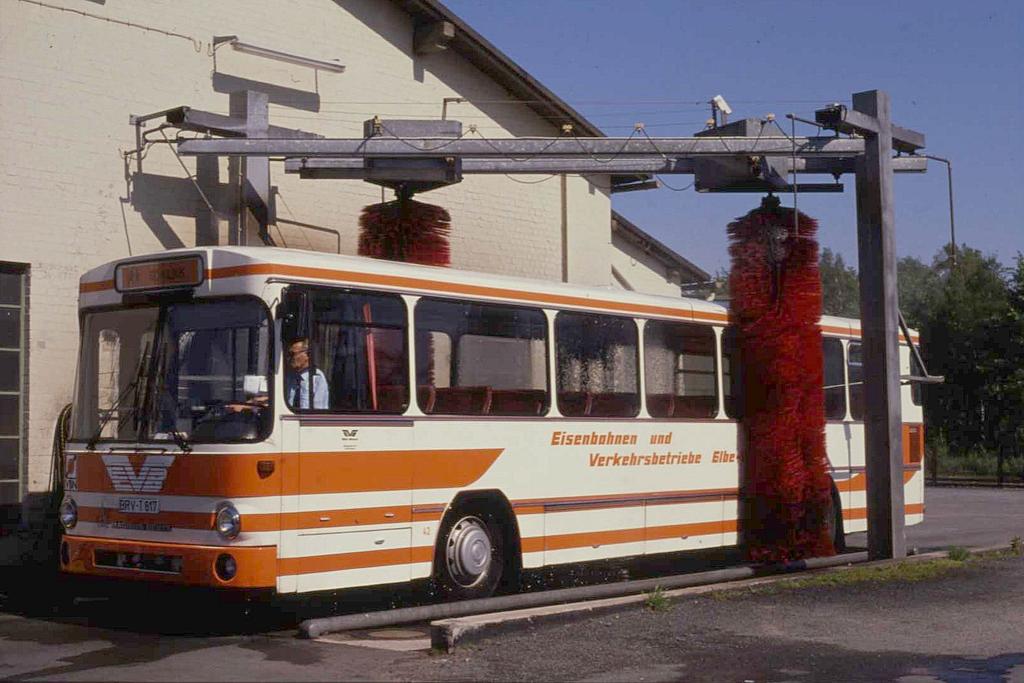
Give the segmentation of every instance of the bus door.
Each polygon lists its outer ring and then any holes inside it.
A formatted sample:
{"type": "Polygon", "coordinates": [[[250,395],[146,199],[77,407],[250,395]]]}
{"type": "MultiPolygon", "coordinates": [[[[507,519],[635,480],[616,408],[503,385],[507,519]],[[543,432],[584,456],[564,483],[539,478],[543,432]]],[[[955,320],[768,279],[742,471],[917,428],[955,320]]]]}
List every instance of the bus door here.
{"type": "Polygon", "coordinates": [[[295,557],[289,572],[295,574],[297,591],[408,581],[410,577],[412,482],[415,463],[411,429],[399,416],[409,403],[405,306],[400,297],[348,290],[310,287],[288,287],[284,299],[292,311],[282,324],[283,373],[285,408],[297,417],[298,485],[294,503],[299,523],[288,553],[295,557]]]}

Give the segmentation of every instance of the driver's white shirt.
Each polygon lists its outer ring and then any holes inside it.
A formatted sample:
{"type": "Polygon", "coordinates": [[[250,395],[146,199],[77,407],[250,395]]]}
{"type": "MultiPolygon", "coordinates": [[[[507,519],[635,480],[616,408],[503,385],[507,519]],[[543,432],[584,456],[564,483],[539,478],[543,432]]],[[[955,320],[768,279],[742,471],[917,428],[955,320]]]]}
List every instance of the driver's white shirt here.
{"type": "MultiPolygon", "coordinates": [[[[308,368],[299,373],[287,373],[286,399],[290,407],[300,409],[309,409],[309,380],[310,370],[308,368]]],[[[325,377],[321,370],[316,369],[313,381],[313,409],[329,409],[329,388],[325,377]]]]}

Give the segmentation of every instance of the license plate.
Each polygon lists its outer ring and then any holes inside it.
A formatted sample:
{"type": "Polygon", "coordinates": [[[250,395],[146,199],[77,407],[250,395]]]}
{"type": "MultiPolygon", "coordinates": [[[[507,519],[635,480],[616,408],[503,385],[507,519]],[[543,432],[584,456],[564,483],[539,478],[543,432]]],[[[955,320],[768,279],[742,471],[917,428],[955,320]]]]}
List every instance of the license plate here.
{"type": "Polygon", "coordinates": [[[160,503],[159,499],[145,498],[119,498],[119,509],[121,513],[138,514],[158,514],[160,511],[160,503]]]}

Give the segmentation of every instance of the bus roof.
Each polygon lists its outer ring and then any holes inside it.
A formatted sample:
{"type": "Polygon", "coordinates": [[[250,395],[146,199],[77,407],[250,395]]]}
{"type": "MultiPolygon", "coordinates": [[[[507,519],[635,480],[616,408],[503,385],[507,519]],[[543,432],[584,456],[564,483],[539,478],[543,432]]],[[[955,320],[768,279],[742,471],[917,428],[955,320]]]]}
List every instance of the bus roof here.
{"type": "MultiPolygon", "coordinates": [[[[89,270],[80,279],[81,306],[95,305],[90,294],[113,290],[115,269],[119,264],[177,258],[190,254],[201,254],[204,258],[207,278],[211,280],[256,276],[288,281],[345,283],[350,286],[366,286],[425,295],[458,296],[465,298],[503,300],[548,307],[593,309],[645,317],[689,318],[697,321],[724,324],[728,322],[728,309],[722,305],[700,299],[636,293],[607,286],[585,286],[496,274],[403,263],[363,257],[284,248],[219,246],[170,250],[116,260],[89,270]]],[[[820,322],[824,333],[842,336],[860,336],[860,320],[823,315],[820,322]]]]}

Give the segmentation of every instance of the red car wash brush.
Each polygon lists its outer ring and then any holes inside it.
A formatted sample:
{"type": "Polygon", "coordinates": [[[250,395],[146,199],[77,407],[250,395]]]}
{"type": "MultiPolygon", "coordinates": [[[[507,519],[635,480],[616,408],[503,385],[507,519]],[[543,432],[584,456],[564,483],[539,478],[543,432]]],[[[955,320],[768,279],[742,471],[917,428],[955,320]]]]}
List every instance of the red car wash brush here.
{"type": "Polygon", "coordinates": [[[360,229],[357,254],[383,259],[426,265],[448,266],[450,262],[450,248],[448,237],[450,230],[450,216],[445,208],[412,200],[411,193],[398,189],[396,200],[364,207],[359,220],[360,229]]]}
{"type": "Polygon", "coordinates": [[[822,304],[815,220],[801,213],[794,226],[794,210],[780,207],[778,199],[769,195],[759,207],[728,226],[732,264],[730,276],[731,317],[736,327],[742,371],[742,459],[741,492],[744,503],[743,527],[748,555],[752,561],[778,562],[835,554],[829,530],[832,497],[824,434],[823,350],[819,320],[822,304]]]}

